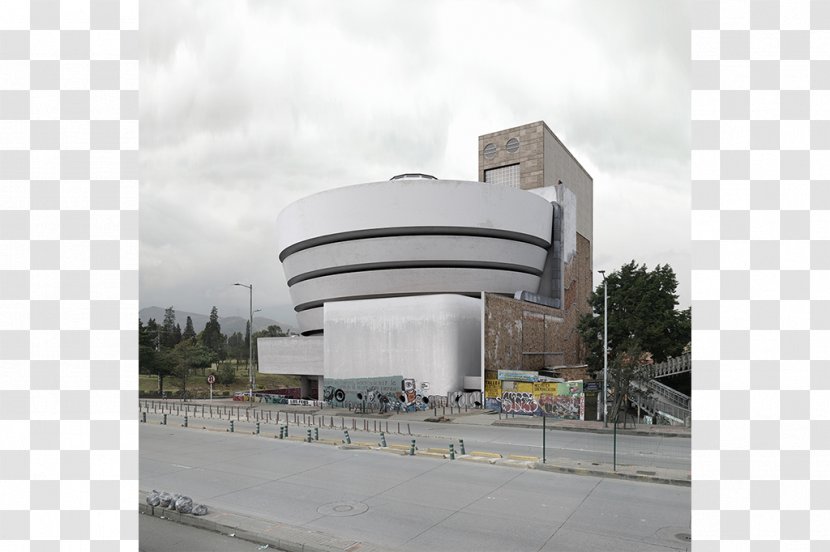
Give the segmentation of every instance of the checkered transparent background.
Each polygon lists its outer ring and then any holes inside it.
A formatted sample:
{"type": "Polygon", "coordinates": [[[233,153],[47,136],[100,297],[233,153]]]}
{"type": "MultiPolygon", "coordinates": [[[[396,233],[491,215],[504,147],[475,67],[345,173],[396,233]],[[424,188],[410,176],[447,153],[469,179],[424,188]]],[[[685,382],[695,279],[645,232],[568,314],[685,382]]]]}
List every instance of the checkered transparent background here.
{"type": "MultiPolygon", "coordinates": [[[[692,90],[691,94],[694,408],[692,515],[694,550],[818,550],[830,548],[830,153],[830,2],[823,0],[722,0],[691,1],[692,90]]],[[[0,548],[11,550],[127,550],[137,546],[137,429],[135,421],[136,374],[138,150],[138,0],[3,0],[0,6],[0,387],[0,548]]]]}
{"type": "Polygon", "coordinates": [[[718,550],[830,550],[830,284],[830,15],[830,1],[774,0],[693,1],[691,44],[693,89],[691,94],[693,286],[693,389],[692,526],[695,552],[718,550]]]}
{"type": "Polygon", "coordinates": [[[0,375],[0,550],[137,550],[138,435],[135,412],[137,393],[138,237],[138,0],[1,0],[0,11],[0,375]]]}

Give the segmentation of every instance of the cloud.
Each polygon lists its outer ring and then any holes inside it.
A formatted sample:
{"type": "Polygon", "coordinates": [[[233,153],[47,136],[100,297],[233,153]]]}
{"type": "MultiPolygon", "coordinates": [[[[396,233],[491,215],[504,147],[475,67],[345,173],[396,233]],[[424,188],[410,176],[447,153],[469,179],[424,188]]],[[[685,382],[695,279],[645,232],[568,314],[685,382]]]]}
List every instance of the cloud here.
{"type": "MultiPolygon", "coordinates": [[[[145,0],[141,2],[142,43],[141,66],[141,303],[204,313],[215,304],[223,315],[245,314],[248,305],[232,282],[254,282],[256,308],[284,313],[289,297],[276,255],[275,216],[285,205],[308,194],[343,185],[382,180],[403,172],[424,172],[445,178],[477,179],[477,138],[480,134],[544,119],[595,178],[595,265],[612,267],[633,259],[682,266],[689,254],[688,209],[688,4],[646,0],[622,3],[599,0],[564,2],[451,1],[253,2],[145,0]],[[660,225],[660,232],[638,226],[643,219],[660,225]]],[[[688,304],[688,273],[680,274],[681,302],[688,304]]]]}

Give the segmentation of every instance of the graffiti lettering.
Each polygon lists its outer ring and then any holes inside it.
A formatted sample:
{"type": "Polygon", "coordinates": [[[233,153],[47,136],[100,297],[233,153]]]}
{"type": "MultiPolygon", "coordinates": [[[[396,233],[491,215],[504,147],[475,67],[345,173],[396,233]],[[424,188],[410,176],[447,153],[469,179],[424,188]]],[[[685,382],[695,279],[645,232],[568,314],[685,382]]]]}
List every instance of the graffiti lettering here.
{"type": "Polygon", "coordinates": [[[502,396],[501,406],[503,411],[507,413],[513,413],[532,414],[536,412],[539,406],[532,393],[526,392],[504,392],[502,396]]]}

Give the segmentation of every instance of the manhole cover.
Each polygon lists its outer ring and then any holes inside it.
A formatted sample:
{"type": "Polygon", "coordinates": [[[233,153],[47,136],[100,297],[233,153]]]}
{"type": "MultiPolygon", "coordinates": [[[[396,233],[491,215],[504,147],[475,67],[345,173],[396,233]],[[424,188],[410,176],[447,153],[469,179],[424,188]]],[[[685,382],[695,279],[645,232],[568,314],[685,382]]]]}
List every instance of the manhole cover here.
{"type": "Polygon", "coordinates": [[[340,517],[353,516],[361,514],[368,510],[368,505],[357,502],[336,502],[320,506],[317,510],[317,512],[323,515],[340,517]]]}
{"type": "Polygon", "coordinates": [[[656,534],[659,538],[677,542],[677,541],[685,543],[691,542],[691,535],[688,528],[680,527],[674,526],[676,527],[665,527],[658,530],[656,534]]]}

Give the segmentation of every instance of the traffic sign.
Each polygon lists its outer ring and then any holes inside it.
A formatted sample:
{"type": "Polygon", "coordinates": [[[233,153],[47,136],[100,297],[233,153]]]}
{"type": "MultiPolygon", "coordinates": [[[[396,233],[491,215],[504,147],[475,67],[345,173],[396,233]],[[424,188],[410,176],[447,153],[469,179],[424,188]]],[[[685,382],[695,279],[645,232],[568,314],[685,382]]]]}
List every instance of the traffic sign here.
{"type": "Polygon", "coordinates": [[[215,384],[216,378],[214,374],[210,374],[207,379],[207,382],[211,385],[215,384]]]}

